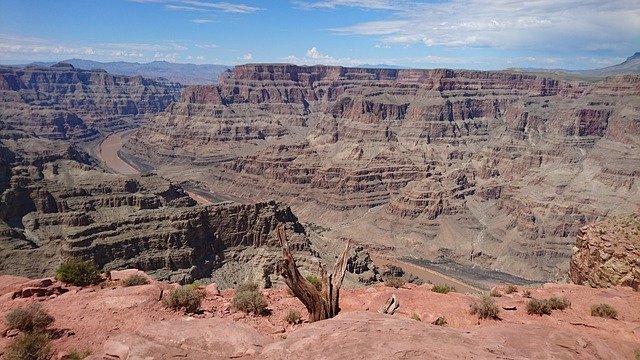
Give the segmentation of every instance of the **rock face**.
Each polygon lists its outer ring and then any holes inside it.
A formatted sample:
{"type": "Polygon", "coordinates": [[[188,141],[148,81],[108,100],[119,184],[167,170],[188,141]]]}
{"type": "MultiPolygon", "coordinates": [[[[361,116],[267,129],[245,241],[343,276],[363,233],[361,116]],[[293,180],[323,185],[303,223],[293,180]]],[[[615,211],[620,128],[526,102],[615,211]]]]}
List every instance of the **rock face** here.
{"type": "Polygon", "coordinates": [[[179,96],[181,85],[167,81],[146,79],[140,76],[114,76],[103,70],[86,70],[76,69],[72,65],[59,63],[50,67],[28,66],[23,68],[0,66],[0,121],[7,125],[24,129],[44,137],[65,139],[70,138],[85,139],[95,136],[96,128],[121,126],[125,119],[162,111],[179,96]]]}
{"type": "Polygon", "coordinates": [[[578,237],[577,245],[571,258],[570,271],[571,279],[575,284],[588,285],[595,287],[608,287],[617,285],[630,286],[636,290],[640,290],[640,211],[625,217],[615,218],[603,221],[581,228],[578,237]]]}
{"type": "Polygon", "coordinates": [[[189,179],[216,193],[252,201],[274,198],[290,203],[301,219],[335,229],[324,234],[331,238],[350,237],[370,247],[389,249],[399,255],[430,258],[447,257],[462,264],[489,267],[532,279],[560,280],[566,277],[573,240],[581,227],[598,218],[631,212],[640,205],[638,177],[640,166],[640,75],[630,75],[608,78],[596,83],[576,83],[521,73],[447,70],[404,70],[258,64],[238,66],[215,86],[191,86],[184,89],[181,100],[145,124],[124,148],[125,155],[169,178],[189,179]]]}
{"type": "Polygon", "coordinates": [[[243,281],[270,281],[269,277],[276,272],[280,251],[274,230],[278,224],[286,224],[294,248],[307,268],[317,263],[317,258],[301,225],[288,206],[273,201],[247,205],[234,203],[200,206],[178,186],[156,175],[129,176],[106,173],[93,166],[88,155],[63,142],[34,137],[19,131],[2,131],[3,137],[0,146],[0,175],[0,273],[37,277],[52,275],[64,258],[75,257],[92,260],[104,270],[133,267],[145,270],[157,278],[185,282],[200,278],[213,278],[224,288],[243,281]]]}

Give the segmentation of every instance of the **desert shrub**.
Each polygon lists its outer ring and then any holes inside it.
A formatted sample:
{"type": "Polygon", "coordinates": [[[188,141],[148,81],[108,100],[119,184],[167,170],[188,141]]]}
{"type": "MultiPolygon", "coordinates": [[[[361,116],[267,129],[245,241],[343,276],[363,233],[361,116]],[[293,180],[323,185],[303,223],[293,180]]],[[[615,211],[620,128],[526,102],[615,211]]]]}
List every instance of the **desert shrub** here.
{"type": "Polygon", "coordinates": [[[55,278],[60,281],[79,286],[84,286],[98,283],[100,279],[99,271],[93,262],[89,261],[83,261],[79,259],[73,258],[65,261],[57,270],[55,278]]]}
{"type": "Polygon", "coordinates": [[[636,360],[640,360],[640,349],[636,349],[635,352],[635,356],[636,360]]]}
{"type": "Polygon", "coordinates": [[[267,302],[262,296],[262,294],[257,290],[247,290],[243,291],[236,291],[236,292],[232,300],[232,306],[238,310],[246,313],[250,313],[252,312],[257,315],[261,314],[267,306],[267,302]]]}
{"type": "Polygon", "coordinates": [[[419,321],[421,321],[421,319],[419,315],[417,313],[413,312],[412,311],[411,318],[411,319],[419,321]]]}
{"type": "Polygon", "coordinates": [[[493,288],[490,292],[490,296],[493,297],[502,297],[502,295],[498,289],[497,288],[493,288]]]}
{"type": "Polygon", "coordinates": [[[545,315],[550,315],[552,311],[551,305],[548,301],[544,299],[540,299],[532,298],[527,304],[527,313],[531,315],[536,314],[541,316],[547,314],[545,315]]]}
{"type": "Polygon", "coordinates": [[[35,333],[24,333],[19,336],[6,348],[6,352],[4,354],[4,359],[9,360],[47,360],[52,358],[53,352],[49,335],[41,332],[37,332],[35,333]]]}
{"type": "Polygon", "coordinates": [[[599,304],[595,304],[591,306],[591,316],[596,316],[605,318],[609,318],[613,319],[617,318],[617,310],[611,306],[607,304],[603,303],[599,304]]]}
{"type": "Polygon", "coordinates": [[[48,327],[55,319],[50,315],[38,304],[34,304],[26,308],[19,308],[11,310],[6,316],[5,321],[6,325],[10,328],[19,330],[23,332],[31,333],[35,331],[41,331],[48,327]]]}
{"type": "Polygon", "coordinates": [[[62,357],[62,360],[81,360],[91,355],[92,351],[90,349],[86,349],[81,351],[75,350],[73,350],[66,355],[62,357]]]}
{"type": "Polygon", "coordinates": [[[447,285],[434,285],[431,289],[431,291],[443,294],[446,294],[453,291],[455,292],[455,287],[447,285]]]}
{"type": "Polygon", "coordinates": [[[515,293],[513,292],[517,292],[517,286],[513,285],[509,285],[505,291],[505,293],[510,294],[515,293]]]}
{"type": "Polygon", "coordinates": [[[150,284],[147,278],[141,275],[137,274],[129,276],[125,279],[122,280],[122,284],[124,287],[135,286],[150,284]]]}
{"type": "Polygon", "coordinates": [[[402,287],[405,283],[405,281],[400,278],[391,276],[393,277],[387,277],[384,282],[386,286],[391,287],[398,288],[402,287]]]}
{"type": "Polygon", "coordinates": [[[197,312],[199,308],[204,297],[204,295],[202,292],[184,287],[174,289],[170,292],[168,296],[163,299],[163,302],[165,306],[172,309],[177,310],[183,309],[186,313],[192,313],[197,312]]]}
{"type": "Polygon", "coordinates": [[[202,281],[196,280],[189,284],[184,285],[185,288],[193,290],[197,290],[201,288],[204,285],[202,281]]]}
{"type": "Polygon", "coordinates": [[[319,292],[321,292],[323,287],[321,278],[317,277],[319,276],[311,275],[310,275],[305,278],[315,287],[315,289],[319,292]]]}
{"type": "Polygon", "coordinates": [[[496,304],[494,299],[490,296],[484,295],[479,302],[475,302],[471,304],[470,309],[470,313],[473,315],[477,314],[480,319],[499,319],[498,315],[500,310],[496,304]]]}
{"type": "Polygon", "coordinates": [[[556,297],[554,297],[547,299],[547,300],[552,310],[564,310],[571,307],[571,302],[568,298],[564,297],[560,298],[556,297]]]}
{"type": "Polygon", "coordinates": [[[252,291],[258,291],[259,286],[257,285],[259,284],[251,282],[247,282],[239,285],[236,289],[236,294],[237,292],[252,291]]]}
{"type": "Polygon", "coordinates": [[[524,290],[522,296],[526,298],[531,298],[531,291],[527,289],[528,290],[524,290]]]}
{"type": "Polygon", "coordinates": [[[444,316],[439,316],[433,323],[435,325],[440,326],[444,326],[448,323],[447,322],[444,316]]]}
{"type": "Polygon", "coordinates": [[[302,322],[302,320],[300,312],[294,309],[290,309],[284,319],[286,322],[293,325],[298,324],[302,322]]]}

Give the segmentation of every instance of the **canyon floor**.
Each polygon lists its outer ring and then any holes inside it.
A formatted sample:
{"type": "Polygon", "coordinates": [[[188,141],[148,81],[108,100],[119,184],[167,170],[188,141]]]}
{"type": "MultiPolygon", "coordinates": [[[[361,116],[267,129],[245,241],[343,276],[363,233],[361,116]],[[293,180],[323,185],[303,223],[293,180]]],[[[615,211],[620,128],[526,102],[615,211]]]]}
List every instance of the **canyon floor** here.
{"type": "MultiPolygon", "coordinates": [[[[596,289],[582,286],[549,284],[534,288],[518,287],[516,292],[507,295],[505,287],[498,287],[503,296],[494,298],[501,309],[500,320],[480,320],[469,312],[469,305],[479,297],[456,292],[441,294],[431,291],[431,285],[418,286],[407,284],[397,289],[380,285],[356,289],[344,289],[341,293],[341,313],[336,318],[318,322],[290,325],[283,319],[290,308],[299,310],[305,320],[307,313],[302,304],[282,287],[261,291],[268,303],[268,314],[263,316],[246,315],[235,310],[230,304],[235,290],[207,291],[199,314],[191,315],[165,309],[160,301],[161,291],[171,289],[174,285],[156,282],[143,286],[123,287],[117,279],[132,272],[112,272],[112,280],[92,287],[78,288],[59,284],[70,291],[60,295],[11,299],[16,292],[39,283],[22,277],[0,276],[0,316],[4,317],[10,310],[38,302],[56,319],[52,326],[59,336],[53,342],[59,358],[72,350],[91,350],[91,358],[100,359],[109,354],[111,359],[167,359],[172,358],[203,359],[208,358],[279,359],[313,358],[318,359],[410,359],[427,358],[444,359],[457,358],[480,359],[631,359],[640,347],[640,294],[627,287],[596,289]],[[543,316],[527,315],[525,290],[529,290],[533,298],[566,297],[571,300],[571,308],[543,316]],[[597,303],[608,303],[618,311],[617,320],[590,316],[590,306],[597,303]],[[382,315],[377,311],[392,294],[396,294],[401,305],[395,315],[382,315]],[[441,316],[447,320],[444,327],[432,325],[441,316]]],[[[12,340],[3,330],[0,339],[0,354],[12,340]]]]}

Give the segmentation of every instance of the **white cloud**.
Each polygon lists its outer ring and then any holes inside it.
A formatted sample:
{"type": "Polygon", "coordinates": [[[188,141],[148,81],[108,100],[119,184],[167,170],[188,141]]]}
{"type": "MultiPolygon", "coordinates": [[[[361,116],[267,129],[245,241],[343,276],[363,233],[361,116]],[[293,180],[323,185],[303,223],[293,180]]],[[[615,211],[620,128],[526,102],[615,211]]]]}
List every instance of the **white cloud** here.
{"type": "MultiPolygon", "coordinates": [[[[413,1],[396,2],[387,20],[362,22],[339,28],[330,29],[336,34],[374,36],[380,43],[406,45],[421,44],[432,46],[465,47],[489,47],[501,49],[547,49],[551,48],[589,50],[596,48],[603,50],[617,50],[640,46],[640,3],[636,0],[549,0],[524,1],[502,0],[452,0],[445,2],[421,3],[413,1]]],[[[313,3],[317,7],[351,6],[362,1],[323,1],[313,3]]],[[[369,8],[375,8],[376,2],[372,1],[369,8]]]]}
{"type": "Polygon", "coordinates": [[[197,24],[201,24],[212,23],[216,21],[209,19],[192,19],[191,22],[197,24]]]}
{"type": "Polygon", "coordinates": [[[242,56],[242,60],[249,61],[253,59],[253,57],[252,53],[247,53],[242,56]]]}
{"type": "Polygon", "coordinates": [[[216,44],[208,43],[210,44],[195,44],[195,47],[203,49],[212,49],[217,48],[220,46],[216,44]]]}
{"type": "Polygon", "coordinates": [[[198,12],[215,11],[228,13],[247,14],[257,12],[265,9],[244,4],[237,4],[225,2],[211,2],[195,0],[128,0],[128,1],[145,4],[162,4],[165,9],[175,11],[185,11],[198,12]]]}
{"type": "Polygon", "coordinates": [[[400,1],[384,0],[323,0],[319,1],[295,1],[296,4],[304,8],[311,9],[334,9],[340,7],[353,7],[367,9],[376,9],[383,10],[396,9],[400,1]]]}
{"type": "Polygon", "coordinates": [[[156,44],[150,43],[98,43],[90,45],[60,42],[49,39],[33,37],[26,37],[4,34],[0,34],[0,59],[34,61],[46,61],[67,59],[71,57],[79,57],[107,61],[122,59],[148,60],[160,57],[169,61],[177,61],[180,57],[180,53],[187,51],[188,47],[179,43],[170,41],[156,44]]]}

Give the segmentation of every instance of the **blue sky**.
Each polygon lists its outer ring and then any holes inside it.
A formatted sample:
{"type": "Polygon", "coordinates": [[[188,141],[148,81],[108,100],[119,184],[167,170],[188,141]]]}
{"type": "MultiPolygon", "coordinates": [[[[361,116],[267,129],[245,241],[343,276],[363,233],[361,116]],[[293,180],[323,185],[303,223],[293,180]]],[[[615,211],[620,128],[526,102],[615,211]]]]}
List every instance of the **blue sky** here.
{"type": "Polygon", "coordinates": [[[0,0],[0,62],[49,61],[77,58],[105,61],[124,61],[143,62],[162,60],[173,62],[210,63],[231,65],[252,62],[279,62],[334,65],[389,64],[422,68],[446,67],[450,68],[497,69],[520,67],[581,69],[602,67],[620,62],[640,49],[640,0],[437,0],[429,1],[407,0],[225,0],[68,0],[46,1],[24,0],[0,0]]]}

